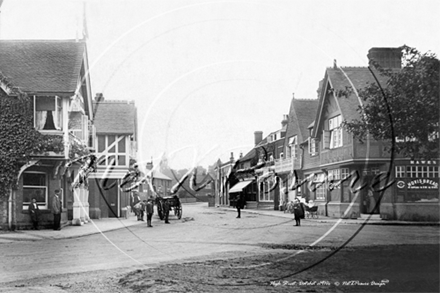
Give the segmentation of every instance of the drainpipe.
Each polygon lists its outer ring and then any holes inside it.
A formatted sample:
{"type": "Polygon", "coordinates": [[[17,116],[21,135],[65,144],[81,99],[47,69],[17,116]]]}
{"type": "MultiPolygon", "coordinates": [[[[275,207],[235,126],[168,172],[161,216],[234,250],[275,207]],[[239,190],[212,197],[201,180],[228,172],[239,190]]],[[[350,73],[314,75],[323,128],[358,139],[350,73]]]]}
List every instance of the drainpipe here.
{"type": "Polygon", "coordinates": [[[12,214],[13,208],[12,210],[13,195],[13,191],[11,187],[8,202],[8,229],[11,230],[12,230],[12,224],[13,218],[12,214]]]}

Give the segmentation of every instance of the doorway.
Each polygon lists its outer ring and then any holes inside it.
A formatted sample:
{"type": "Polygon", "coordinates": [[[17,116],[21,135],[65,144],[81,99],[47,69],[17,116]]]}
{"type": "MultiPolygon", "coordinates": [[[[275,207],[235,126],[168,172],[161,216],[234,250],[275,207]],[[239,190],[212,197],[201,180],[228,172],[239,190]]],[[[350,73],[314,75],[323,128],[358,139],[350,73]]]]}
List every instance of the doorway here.
{"type": "Polygon", "coordinates": [[[380,196],[380,192],[375,191],[371,186],[372,181],[374,177],[370,175],[366,175],[364,178],[364,183],[362,183],[367,185],[361,190],[361,213],[366,214],[380,214],[380,204],[378,203],[380,196]]]}
{"type": "Polygon", "coordinates": [[[105,191],[108,205],[108,217],[112,218],[116,218],[119,217],[119,208],[118,187],[118,183],[117,179],[108,179],[108,186],[112,186],[111,187],[105,191]]]}

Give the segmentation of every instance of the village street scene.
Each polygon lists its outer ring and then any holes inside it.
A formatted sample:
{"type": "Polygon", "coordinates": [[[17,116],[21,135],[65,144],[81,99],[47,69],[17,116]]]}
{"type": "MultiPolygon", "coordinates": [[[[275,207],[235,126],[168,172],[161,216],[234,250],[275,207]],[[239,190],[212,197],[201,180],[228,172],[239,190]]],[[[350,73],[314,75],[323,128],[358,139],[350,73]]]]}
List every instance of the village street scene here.
{"type": "Polygon", "coordinates": [[[440,4],[429,0],[414,8],[409,0],[396,7],[393,2],[303,1],[214,2],[202,0],[174,1],[56,1],[0,0],[0,252],[0,292],[439,292],[440,259],[439,152],[440,48],[429,33],[440,22],[434,12],[440,4]]]}

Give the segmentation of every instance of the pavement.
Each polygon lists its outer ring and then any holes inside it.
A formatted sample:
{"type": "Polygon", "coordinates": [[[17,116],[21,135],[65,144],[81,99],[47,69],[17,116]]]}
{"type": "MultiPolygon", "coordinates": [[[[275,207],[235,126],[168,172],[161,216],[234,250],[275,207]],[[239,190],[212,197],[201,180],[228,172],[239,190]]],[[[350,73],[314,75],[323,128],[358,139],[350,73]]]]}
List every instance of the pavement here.
{"type": "MultiPolygon", "coordinates": [[[[146,225],[146,222],[138,221],[134,214],[130,214],[128,218],[112,218],[92,219],[87,223],[80,226],[65,225],[60,231],[55,231],[50,229],[34,230],[27,230],[5,231],[0,230],[0,243],[5,243],[17,241],[35,241],[47,239],[55,240],[60,239],[76,238],[89,235],[97,234],[129,227],[137,225],[146,225]]],[[[378,215],[362,215],[362,218],[354,219],[343,219],[320,216],[312,218],[305,219],[319,223],[335,224],[376,225],[404,225],[427,226],[440,226],[440,222],[417,222],[382,220],[378,215]]],[[[281,211],[269,210],[263,210],[243,209],[240,211],[244,214],[254,214],[293,219],[293,214],[281,211]]],[[[208,209],[214,209],[233,212],[237,213],[235,208],[225,207],[208,207],[206,203],[185,203],[182,205],[199,205],[208,209]]]]}

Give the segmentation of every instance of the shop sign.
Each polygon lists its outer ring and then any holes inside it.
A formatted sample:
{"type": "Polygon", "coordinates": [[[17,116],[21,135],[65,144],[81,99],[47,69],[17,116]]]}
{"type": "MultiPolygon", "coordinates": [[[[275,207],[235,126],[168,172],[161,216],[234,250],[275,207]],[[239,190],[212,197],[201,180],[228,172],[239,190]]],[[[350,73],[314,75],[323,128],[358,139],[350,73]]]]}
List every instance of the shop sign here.
{"type": "Polygon", "coordinates": [[[408,183],[408,189],[438,189],[438,182],[433,181],[435,180],[427,179],[416,179],[409,182],[408,183]]]}
{"type": "Polygon", "coordinates": [[[405,183],[404,181],[398,181],[397,183],[397,187],[400,189],[404,188],[406,184],[405,183]]]}

